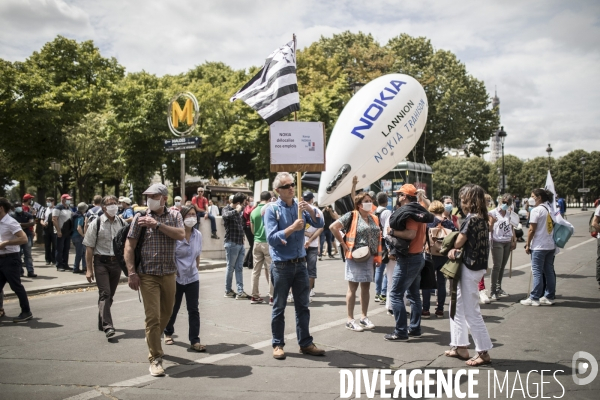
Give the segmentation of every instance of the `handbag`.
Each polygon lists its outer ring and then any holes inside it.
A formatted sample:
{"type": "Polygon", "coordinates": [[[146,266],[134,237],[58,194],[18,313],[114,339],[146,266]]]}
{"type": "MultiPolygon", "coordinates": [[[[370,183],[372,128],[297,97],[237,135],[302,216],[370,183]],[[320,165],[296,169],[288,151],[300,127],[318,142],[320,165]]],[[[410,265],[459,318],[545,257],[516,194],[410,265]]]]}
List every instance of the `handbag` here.
{"type": "Polygon", "coordinates": [[[370,251],[368,246],[364,246],[359,248],[352,251],[352,259],[357,262],[362,262],[368,260],[371,255],[370,251]]]}
{"type": "Polygon", "coordinates": [[[425,290],[433,290],[437,289],[436,273],[433,260],[431,255],[427,253],[422,253],[425,260],[424,267],[422,268],[421,275],[420,289],[425,290]]]}

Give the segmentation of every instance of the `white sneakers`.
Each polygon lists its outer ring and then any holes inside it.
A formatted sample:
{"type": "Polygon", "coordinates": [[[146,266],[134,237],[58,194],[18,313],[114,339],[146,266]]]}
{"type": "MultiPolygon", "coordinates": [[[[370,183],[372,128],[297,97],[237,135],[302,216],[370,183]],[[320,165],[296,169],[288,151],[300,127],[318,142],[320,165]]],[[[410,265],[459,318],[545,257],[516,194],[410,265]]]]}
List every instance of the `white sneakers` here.
{"type": "Polygon", "coordinates": [[[165,372],[162,366],[162,358],[155,358],[150,364],[149,371],[152,376],[164,376],[165,372]]]}
{"type": "Polygon", "coordinates": [[[314,289],[311,289],[310,293],[310,297],[314,297],[315,295],[314,289]]]}
{"type": "Polygon", "coordinates": [[[480,296],[479,304],[489,304],[491,301],[487,294],[485,290],[481,290],[480,292],[479,290],[479,298],[480,296]]]}
{"type": "Polygon", "coordinates": [[[529,298],[525,299],[520,301],[520,302],[522,305],[529,306],[540,306],[540,302],[536,300],[530,299],[532,298],[529,298]]]}
{"type": "Polygon", "coordinates": [[[375,325],[370,321],[368,317],[364,317],[366,318],[359,320],[359,322],[360,326],[364,329],[371,329],[375,328],[375,325]]]}
{"type": "Polygon", "coordinates": [[[294,301],[292,293],[291,293],[288,295],[287,302],[292,302],[294,301]]]}
{"type": "Polygon", "coordinates": [[[345,326],[348,329],[352,331],[359,332],[365,331],[364,330],[364,328],[358,323],[354,319],[352,320],[347,322],[345,326]]]}
{"type": "Polygon", "coordinates": [[[546,297],[541,297],[539,300],[539,304],[543,306],[550,306],[554,304],[554,300],[547,299],[546,297]]]}

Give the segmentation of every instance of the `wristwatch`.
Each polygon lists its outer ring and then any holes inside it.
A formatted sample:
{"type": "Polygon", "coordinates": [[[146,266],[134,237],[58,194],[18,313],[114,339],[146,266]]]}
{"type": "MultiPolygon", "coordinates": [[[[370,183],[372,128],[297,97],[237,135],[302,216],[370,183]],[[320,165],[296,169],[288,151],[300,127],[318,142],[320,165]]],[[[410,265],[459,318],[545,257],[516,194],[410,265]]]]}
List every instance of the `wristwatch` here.
{"type": "Polygon", "coordinates": [[[161,222],[157,222],[156,229],[158,230],[162,224],[161,222]]]}

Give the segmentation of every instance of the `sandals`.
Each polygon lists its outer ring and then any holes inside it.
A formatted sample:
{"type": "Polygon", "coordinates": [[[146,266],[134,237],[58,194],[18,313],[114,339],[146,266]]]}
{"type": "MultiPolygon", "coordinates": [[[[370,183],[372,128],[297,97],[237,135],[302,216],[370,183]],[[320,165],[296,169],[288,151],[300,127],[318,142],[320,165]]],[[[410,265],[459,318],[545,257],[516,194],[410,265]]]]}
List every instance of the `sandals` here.
{"type": "Polygon", "coordinates": [[[476,367],[484,365],[487,365],[492,363],[491,359],[485,360],[482,356],[481,358],[482,353],[478,353],[473,357],[469,359],[466,363],[467,366],[476,367]]]}
{"type": "Polygon", "coordinates": [[[457,358],[461,360],[470,360],[469,356],[468,355],[466,357],[462,355],[457,350],[462,349],[467,350],[467,354],[468,354],[468,348],[466,347],[462,347],[454,346],[449,350],[445,351],[444,354],[447,357],[457,358]]]}
{"type": "Polygon", "coordinates": [[[164,341],[165,345],[173,345],[174,343],[174,342],[173,338],[169,336],[165,336],[164,341]]]}
{"type": "Polygon", "coordinates": [[[195,343],[190,346],[190,349],[194,350],[198,352],[202,352],[206,351],[206,346],[199,343],[195,343]]]}

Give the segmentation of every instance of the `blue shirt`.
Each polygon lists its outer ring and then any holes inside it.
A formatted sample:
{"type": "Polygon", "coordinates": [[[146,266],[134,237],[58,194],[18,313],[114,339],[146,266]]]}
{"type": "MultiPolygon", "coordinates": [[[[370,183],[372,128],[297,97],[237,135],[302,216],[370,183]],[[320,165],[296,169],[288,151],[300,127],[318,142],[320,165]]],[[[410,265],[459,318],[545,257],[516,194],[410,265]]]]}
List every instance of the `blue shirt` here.
{"type": "MultiPolygon", "coordinates": [[[[263,219],[266,228],[267,240],[272,261],[277,262],[286,261],[306,256],[304,233],[304,229],[302,230],[293,232],[289,237],[285,237],[285,229],[293,224],[298,218],[298,204],[295,200],[291,206],[289,206],[279,198],[275,203],[269,203],[265,207],[266,210],[263,219]],[[277,218],[277,214],[275,208],[278,208],[279,220],[277,218]]],[[[315,213],[317,220],[312,220],[309,213],[304,210],[303,215],[304,223],[309,223],[312,227],[321,228],[324,226],[324,218],[315,213]]]]}
{"type": "Polygon", "coordinates": [[[176,241],[175,256],[175,261],[177,268],[176,282],[182,285],[186,285],[198,281],[199,277],[196,260],[198,256],[200,256],[202,249],[202,234],[193,227],[189,242],[185,239],[176,241]]]}
{"type": "Polygon", "coordinates": [[[127,219],[133,217],[134,215],[133,210],[130,208],[128,208],[122,212],[121,216],[123,219],[127,219]]]}
{"type": "Polygon", "coordinates": [[[73,219],[75,223],[75,225],[73,229],[71,237],[73,238],[77,238],[81,237],[77,229],[78,226],[82,226],[81,227],[83,231],[84,223],[84,216],[80,214],[79,214],[72,216],[74,217],[73,219]]]}

